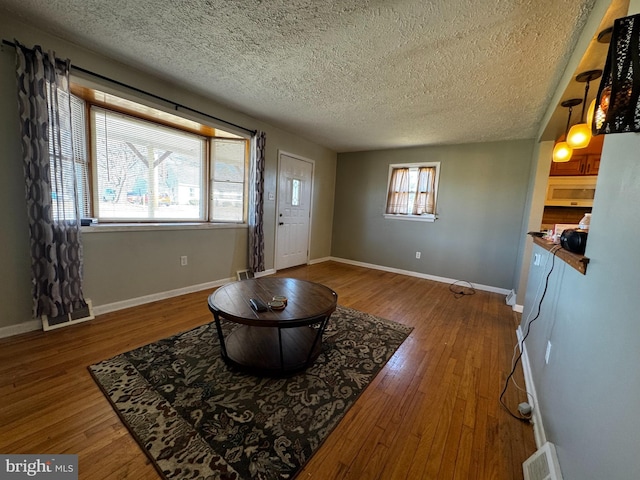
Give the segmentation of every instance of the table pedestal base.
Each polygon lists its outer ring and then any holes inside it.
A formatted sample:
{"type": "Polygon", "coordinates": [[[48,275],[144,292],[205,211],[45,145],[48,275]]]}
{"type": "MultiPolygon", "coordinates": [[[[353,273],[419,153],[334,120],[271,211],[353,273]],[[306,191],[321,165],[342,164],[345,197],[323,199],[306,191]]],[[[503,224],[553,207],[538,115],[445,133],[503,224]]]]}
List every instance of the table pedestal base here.
{"type": "Polygon", "coordinates": [[[225,360],[233,366],[255,373],[270,375],[290,374],[304,369],[314,362],[320,353],[322,344],[322,325],[316,328],[305,326],[290,328],[243,326],[238,327],[225,338],[226,354],[225,360]]]}

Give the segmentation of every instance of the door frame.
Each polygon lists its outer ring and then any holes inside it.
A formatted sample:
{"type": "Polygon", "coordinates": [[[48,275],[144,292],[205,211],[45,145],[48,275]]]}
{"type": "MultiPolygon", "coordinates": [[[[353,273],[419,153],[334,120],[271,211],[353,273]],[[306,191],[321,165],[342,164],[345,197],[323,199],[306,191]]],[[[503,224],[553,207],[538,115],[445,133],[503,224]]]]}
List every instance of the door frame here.
{"type": "Polygon", "coordinates": [[[313,205],[315,181],[315,161],[306,157],[278,149],[278,163],[276,179],[276,203],[274,211],[275,240],[274,249],[274,269],[277,273],[278,269],[277,264],[279,260],[278,256],[279,236],[278,220],[279,216],[280,186],[281,164],[282,157],[283,155],[311,164],[311,184],[310,193],[309,216],[309,221],[307,235],[307,248],[306,263],[308,266],[311,246],[311,231],[313,216],[313,205]]]}

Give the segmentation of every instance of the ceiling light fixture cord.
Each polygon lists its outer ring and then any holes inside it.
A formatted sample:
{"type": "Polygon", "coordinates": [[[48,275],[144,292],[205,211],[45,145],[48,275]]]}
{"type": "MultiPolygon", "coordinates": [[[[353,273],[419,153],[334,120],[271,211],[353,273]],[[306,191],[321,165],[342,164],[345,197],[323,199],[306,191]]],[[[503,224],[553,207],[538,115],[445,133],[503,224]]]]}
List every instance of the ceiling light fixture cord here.
{"type": "Polygon", "coordinates": [[[573,105],[569,105],[569,112],[568,119],[565,131],[565,139],[568,134],[570,126],[571,119],[573,107],[573,105]]]}
{"type": "Polygon", "coordinates": [[[602,73],[602,70],[590,70],[581,73],[574,78],[578,82],[585,82],[585,90],[582,108],[582,114],[580,123],[584,123],[585,119],[584,115],[590,86],[590,82],[597,79],[601,77],[602,73]]]}
{"type": "Polygon", "coordinates": [[[582,104],[581,123],[584,123],[585,119],[584,117],[585,113],[585,107],[586,105],[589,88],[589,84],[590,82],[588,78],[586,81],[584,98],[582,104]]]}

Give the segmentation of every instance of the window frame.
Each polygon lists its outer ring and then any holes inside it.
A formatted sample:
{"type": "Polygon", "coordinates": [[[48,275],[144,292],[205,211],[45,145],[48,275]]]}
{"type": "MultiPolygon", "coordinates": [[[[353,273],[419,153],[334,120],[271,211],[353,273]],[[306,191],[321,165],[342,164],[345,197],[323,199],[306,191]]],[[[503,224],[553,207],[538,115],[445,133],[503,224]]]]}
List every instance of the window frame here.
{"type": "MultiPolygon", "coordinates": [[[[386,219],[394,219],[424,222],[433,222],[438,219],[437,208],[440,170],[441,162],[415,162],[411,163],[399,163],[389,164],[388,175],[386,186],[383,217],[386,219]],[[409,213],[412,209],[410,204],[408,213],[386,213],[389,200],[389,193],[394,170],[402,168],[414,169],[418,169],[421,167],[435,167],[434,192],[434,212],[417,215],[409,213]]],[[[409,193],[414,193],[409,188],[409,193]]]]}
{"type": "MultiPolygon", "coordinates": [[[[208,140],[207,145],[207,167],[208,169],[206,181],[208,182],[207,189],[208,198],[207,211],[208,222],[215,223],[236,223],[247,224],[249,207],[248,203],[249,195],[249,181],[251,154],[251,147],[249,139],[244,139],[245,144],[244,155],[244,178],[242,184],[243,205],[242,210],[242,222],[234,221],[214,220],[215,204],[214,191],[213,186],[216,182],[221,183],[215,176],[215,161],[213,143],[216,139],[225,142],[240,142],[244,140],[233,138],[215,137],[208,140]]],[[[228,182],[238,184],[241,182],[235,182],[230,181],[228,182]]]]}
{"type": "Polygon", "coordinates": [[[106,227],[112,226],[120,228],[144,226],[162,228],[162,227],[183,226],[191,228],[198,225],[211,226],[246,226],[248,217],[248,204],[249,176],[251,156],[251,139],[248,135],[215,127],[199,121],[195,121],[185,116],[169,113],[148,105],[137,99],[130,100],[125,96],[117,92],[113,94],[85,87],[80,83],[74,82],[71,86],[72,94],[84,101],[85,133],[85,149],[87,153],[87,177],[90,204],[86,211],[90,216],[97,219],[99,225],[106,227]],[[98,204],[100,192],[98,188],[97,171],[98,167],[94,149],[95,135],[92,119],[92,106],[118,115],[122,115],[163,128],[169,128],[204,139],[204,150],[202,156],[202,171],[200,200],[202,203],[202,217],[198,219],[192,218],[183,219],[141,218],[100,218],[98,204]],[[218,139],[225,141],[236,141],[244,144],[244,160],[242,210],[241,221],[214,220],[213,191],[213,142],[218,139]]]}

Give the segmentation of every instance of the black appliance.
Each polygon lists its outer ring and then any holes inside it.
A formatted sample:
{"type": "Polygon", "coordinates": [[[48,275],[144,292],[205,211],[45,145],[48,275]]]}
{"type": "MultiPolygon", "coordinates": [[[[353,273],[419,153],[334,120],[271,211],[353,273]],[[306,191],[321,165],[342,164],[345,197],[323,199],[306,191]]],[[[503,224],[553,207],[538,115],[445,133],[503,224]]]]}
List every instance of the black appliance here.
{"type": "Polygon", "coordinates": [[[571,252],[579,254],[584,254],[586,247],[588,232],[584,230],[574,229],[567,229],[562,232],[560,239],[560,243],[563,248],[571,252]]]}

